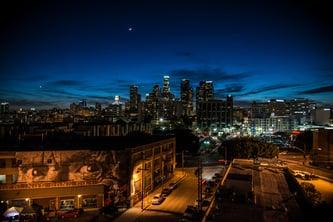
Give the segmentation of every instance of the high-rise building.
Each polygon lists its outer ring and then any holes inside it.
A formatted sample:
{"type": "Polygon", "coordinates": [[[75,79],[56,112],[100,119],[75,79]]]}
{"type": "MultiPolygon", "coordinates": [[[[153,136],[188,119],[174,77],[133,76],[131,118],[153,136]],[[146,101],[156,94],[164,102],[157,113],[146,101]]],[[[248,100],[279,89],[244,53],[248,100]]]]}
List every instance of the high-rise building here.
{"type": "Polygon", "coordinates": [[[259,102],[253,101],[251,105],[250,119],[251,118],[267,118],[271,116],[270,110],[268,108],[268,103],[266,102],[259,102]]]}
{"type": "Polygon", "coordinates": [[[291,116],[296,120],[299,125],[302,125],[311,122],[311,112],[315,107],[315,103],[310,101],[307,99],[294,99],[292,100],[286,101],[287,105],[288,112],[290,116],[291,116]]]}
{"type": "Polygon", "coordinates": [[[296,121],[298,125],[302,125],[310,122],[310,113],[313,108],[314,103],[311,103],[309,100],[305,99],[282,100],[279,99],[272,99],[265,102],[253,102],[251,108],[251,113],[250,118],[268,118],[274,116],[286,116],[290,117],[296,121]]]}
{"type": "Polygon", "coordinates": [[[311,157],[313,161],[315,163],[314,164],[325,167],[329,168],[333,168],[333,130],[331,129],[319,129],[312,131],[313,136],[312,141],[313,141],[312,148],[313,155],[312,153],[311,157]]]}
{"type": "Polygon", "coordinates": [[[232,126],[233,124],[233,97],[230,95],[228,95],[226,99],[226,122],[228,126],[232,126]]]}
{"type": "Polygon", "coordinates": [[[145,113],[146,117],[148,115],[155,119],[159,118],[158,117],[159,102],[161,95],[161,91],[159,85],[154,85],[152,90],[151,93],[148,94],[150,95],[146,95],[145,108],[145,113]]]}
{"type": "Polygon", "coordinates": [[[231,96],[224,101],[224,100],[211,99],[207,101],[201,101],[197,103],[197,118],[198,126],[201,128],[208,128],[212,129],[215,128],[219,129],[232,126],[233,122],[233,105],[232,103],[233,101],[231,96]]]}
{"type": "Polygon", "coordinates": [[[170,95],[170,80],[169,82],[170,77],[166,75],[163,78],[163,86],[162,93],[163,97],[167,97],[167,99],[170,95]]]}
{"type": "Polygon", "coordinates": [[[1,105],[0,114],[5,114],[9,113],[9,103],[7,102],[2,102],[1,105]]]}
{"type": "Polygon", "coordinates": [[[320,125],[326,125],[328,126],[332,124],[333,110],[329,108],[316,108],[311,111],[311,119],[313,124],[320,125]]]}
{"type": "Polygon", "coordinates": [[[79,107],[83,108],[87,107],[87,104],[86,99],[82,99],[79,103],[79,107]]]}
{"type": "Polygon", "coordinates": [[[130,102],[129,106],[130,112],[134,113],[138,112],[139,108],[139,104],[141,101],[141,96],[138,92],[138,86],[134,85],[131,85],[130,88],[130,102]]]}
{"type": "Polygon", "coordinates": [[[123,115],[123,104],[120,100],[120,96],[116,95],[113,103],[109,105],[109,107],[108,108],[111,113],[112,116],[115,117],[119,117],[123,115]]]}
{"type": "Polygon", "coordinates": [[[186,79],[183,79],[181,82],[181,100],[183,112],[183,115],[191,115],[193,111],[193,91],[190,85],[190,81],[186,79]]]}
{"type": "Polygon", "coordinates": [[[95,106],[95,110],[99,113],[101,112],[102,108],[102,107],[100,103],[96,102],[95,106]]]}
{"type": "Polygon", "coordinates": [[[211,81],[200,81],[199,85],[196,89],[196,101],[199,102],[203,101],[207,101],[214,98],[214,91],[213,82],[211,81]]]}

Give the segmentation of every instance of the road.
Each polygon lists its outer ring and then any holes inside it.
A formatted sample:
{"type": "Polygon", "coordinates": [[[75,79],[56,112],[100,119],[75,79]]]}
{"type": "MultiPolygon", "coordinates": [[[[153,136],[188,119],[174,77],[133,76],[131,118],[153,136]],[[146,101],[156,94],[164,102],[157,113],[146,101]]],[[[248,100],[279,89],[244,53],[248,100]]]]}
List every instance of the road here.
{"type": "Polygon", "coordinates": [[[181,215],[185,210],[187,206],[188,205],[192,205],[194,204],[196,199],[197,199],[197,179],[195,175],[194,174],[194,170],[190,169],[192,170],[187,170],[187,175],[174,191],[169,195],[161,205],[153,205],[148,208],[152,211],[171,212],[169,213],[181,215]]]}
{"type": "Polygon", "coordinates": [[[310,165],[308,161],[305,161],[303,155],[298,153],[290,153],[283,155],[279,155],[279,159],[283,161],[287,164],[290,169],[295,170],[299,170],[308,172],[316,175],[328,180],[333,181],[333,170],[330,170],[317,167],[310,165]],[[304,165],[303,162],[303,160],[304,161],[304,165]]]}
{"type": "MultiPolygon", "coordinates": [[[[157,222],[155,221],[164,222],[175,222],[179,220],[188,205],[194,205],[197,198],[197,179],[194,173],[195,168],[185,168],[186,175],[180,181],[177,188],[168,196],[162,204],[158,205],[153,205],[149,204],[151,200],[154,195],[161,192],[161,189],[159,189],[147,197],[144,202],[146,207],[144,211],[141,211],[139,204],[129,209],[125,213],[115,220],[117,222],[139,222],[143,221],[148,222],[157,222]]],[[[211,179],[214,174],[218,172],[221,173],[221,170],[224,174],[224,169],[220,166],[214,166],[210,167],[204,167],[203,172],[203,178],[211,179]]]]}

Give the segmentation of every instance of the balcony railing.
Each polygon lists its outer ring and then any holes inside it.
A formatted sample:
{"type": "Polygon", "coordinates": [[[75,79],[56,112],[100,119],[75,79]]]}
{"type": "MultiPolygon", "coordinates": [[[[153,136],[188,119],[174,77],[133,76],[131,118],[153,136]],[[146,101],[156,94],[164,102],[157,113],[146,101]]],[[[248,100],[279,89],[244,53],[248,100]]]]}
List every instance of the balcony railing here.
{"type": "Polygon", "coordinates": [[[5,184],[0,184],[0,190],[10,190],[29,189],[48,188],[67,187],[73,187],[84,186],[95,185],[99,184],[99,182],[94,180],[95,181],[73,181],[53,182],[41,182],[25,183],[5,184]]]}

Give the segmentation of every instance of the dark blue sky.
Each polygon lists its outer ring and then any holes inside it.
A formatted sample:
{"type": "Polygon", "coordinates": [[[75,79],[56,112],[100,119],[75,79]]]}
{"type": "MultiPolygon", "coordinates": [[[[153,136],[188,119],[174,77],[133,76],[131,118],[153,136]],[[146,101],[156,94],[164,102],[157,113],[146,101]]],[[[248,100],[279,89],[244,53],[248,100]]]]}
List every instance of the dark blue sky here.
{"type": "Polygon", "coordinates": [[[92,103],[96,102],[109,103],[116,94],[128,99],[129,84],[138,84],[142,95],[150,91],[155,83],[162,85],[162,79],[165,74],[170,76],[173,92],[178,96],[181,78],[189,78],[194,87],[202,80],[213,80],[217,97],[223,97],[228,94],[234,95],[236,101],[253,100],[262,100],[272,98],[295,98],[304,97],[333,104],[333,65],[332,25],[329,8],[324,2],[315,3],[299,1],[252,1],[174,1],[114,1],[107,3],[100,1],[43,1],[35,3],[24,1],[14,1],[11,6],[1,3],[1,12],[4,16],[1,21],[0,101],[9,101],[13,106],[36,107],[62,106],[85,98],[92,103]]]}

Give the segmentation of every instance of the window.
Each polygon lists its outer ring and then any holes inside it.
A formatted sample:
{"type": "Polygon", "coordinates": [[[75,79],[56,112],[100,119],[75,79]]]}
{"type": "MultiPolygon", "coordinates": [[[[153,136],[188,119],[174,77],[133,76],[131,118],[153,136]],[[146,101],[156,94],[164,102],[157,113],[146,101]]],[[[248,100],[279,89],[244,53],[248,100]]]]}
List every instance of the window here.
{"type": "Polygon", "coordinates": [[[60,207],[60,209],[73,209],[74,207],[74,199],[67,199],[65,200],[61,200],[60,207]]]}
{"type": "Polygon", "coordinates": [[[0,184],[6,183],[6,175],[0,175],[0,184]]]}
{"type": "Polygon", "coordinates": [[[18,175],[17,174],[13,174],[12,177],[12,183],[16,183],[18,178],[18,175]]]}
{"type": "Polygon", "coordinates": [[[17,159],[13,158],[11,160],[12,167],[16,167],[16,160],[17,159]]]}
{"type": "Polygon", "coordinates": [[[0,159],[0,168],[5,168],[6,167],[6,163],[5,159],[0,159]]]}
{"type": "Polygon", "coordinates": [[[97,208],[97,199],[95,198],[87,198],[83,199],[82,203],[82,207],[85,208],[97,208]]]}

